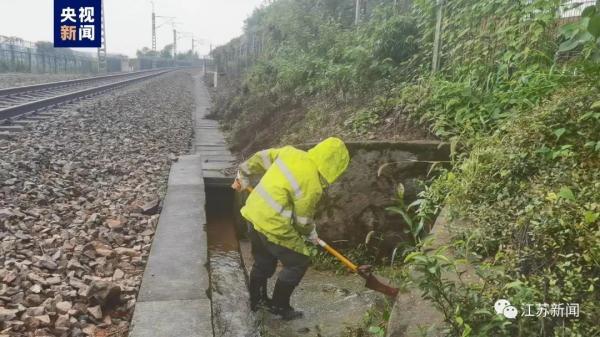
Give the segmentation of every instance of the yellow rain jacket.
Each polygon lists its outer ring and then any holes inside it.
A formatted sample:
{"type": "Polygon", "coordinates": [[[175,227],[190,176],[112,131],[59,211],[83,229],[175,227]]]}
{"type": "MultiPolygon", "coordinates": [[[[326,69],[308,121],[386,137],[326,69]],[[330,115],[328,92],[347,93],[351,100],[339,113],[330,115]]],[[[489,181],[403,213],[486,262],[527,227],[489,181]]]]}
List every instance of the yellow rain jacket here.
{"type": "Polygon", "coordinates": [[[250,194],[245,205],[241,210],[242,216],[253,224],[255,229],[265,235],[269,241],[288,248],[305,255],[310,255],[303,236],[308,235],[315,228],[314,219],[317,204],[322,195],[324,184],[322,178],[326,183],[331,184],[345,171],[349,163],[349,153],[344,143],[340,139],[331,137],[318,144],[306,152],[289,146],[260,151],[251,157],[240,166],[240,173],[246,177],[254,175],[263,175],[260,181],[250,194]]]}

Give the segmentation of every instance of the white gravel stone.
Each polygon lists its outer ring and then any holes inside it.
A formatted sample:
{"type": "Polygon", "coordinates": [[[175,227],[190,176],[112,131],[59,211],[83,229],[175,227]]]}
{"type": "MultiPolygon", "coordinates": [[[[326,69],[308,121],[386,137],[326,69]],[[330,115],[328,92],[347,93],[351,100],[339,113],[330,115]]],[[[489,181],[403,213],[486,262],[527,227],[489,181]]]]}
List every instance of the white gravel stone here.
{"type": "Polygon", "coordinates": [[[62,301],[57,303],[56,304],[56,308],[57,312],[61,314],[65,314],[69,312],[70,311],[72,307],[72,303],[67,301],[62,301]]]}

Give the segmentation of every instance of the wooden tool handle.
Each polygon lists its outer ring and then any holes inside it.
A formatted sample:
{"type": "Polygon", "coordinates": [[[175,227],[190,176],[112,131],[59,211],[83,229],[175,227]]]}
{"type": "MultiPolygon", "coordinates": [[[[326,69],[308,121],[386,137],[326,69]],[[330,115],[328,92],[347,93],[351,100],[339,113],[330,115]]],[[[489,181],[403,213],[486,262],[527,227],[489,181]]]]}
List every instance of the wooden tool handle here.
{"type": "Polygon", "coordinates": [[[357,272],[358,268],[357,266],[336,250],[325,242],[323,240],[319,239],[319,245],[320,245],[332,255],[342,262],[343,264],[353,272],[357,272]]]}

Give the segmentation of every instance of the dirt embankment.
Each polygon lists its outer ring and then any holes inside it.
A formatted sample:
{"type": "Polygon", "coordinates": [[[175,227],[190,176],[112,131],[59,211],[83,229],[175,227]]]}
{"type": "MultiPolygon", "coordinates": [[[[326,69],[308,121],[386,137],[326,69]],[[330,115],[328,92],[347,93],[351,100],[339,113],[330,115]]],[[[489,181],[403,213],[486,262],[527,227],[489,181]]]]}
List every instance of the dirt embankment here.
{"type": "Polygon", "coordinates": [[[434,136],[428,132],[427,128],[412,121],[401,111],[392,109],[383,116],[377,116],[378,122],[356,128],[358,122],[354,122],[355,115],[366,107],[371,98],[357,98],[351,101],[339,102],[333,97],[319,97],[285,98],[268,96],[262,97],[253,97],[237,78],[224,78],[219,80],[219,88],[215,89],[211,87],[211,96],[214,102],[211,117],[220,120],[229,135],[229,141],[234,151],[246,156],[264,148],[286,144],[301,144],[315,142],[333,135],[339,136],[346,141],[393,141],[436,140],[434,136]]]}

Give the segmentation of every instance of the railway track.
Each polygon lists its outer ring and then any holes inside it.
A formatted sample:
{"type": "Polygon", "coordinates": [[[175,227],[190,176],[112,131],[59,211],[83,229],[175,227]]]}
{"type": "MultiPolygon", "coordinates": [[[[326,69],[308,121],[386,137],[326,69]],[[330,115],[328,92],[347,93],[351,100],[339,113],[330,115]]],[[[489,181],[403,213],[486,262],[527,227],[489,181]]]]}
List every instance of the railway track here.
{"type": "Polygon", "coordinates": [[[130,73],[101,76],[65,81],[48,83],[3,89],[0,89],[0,124],[4,124],[13,119],[34,114],[40,111],[77,100],[83,98],[91,97],[114,89],[122,87],[172,71],[172,69],[144,71],[130,73]]]}

